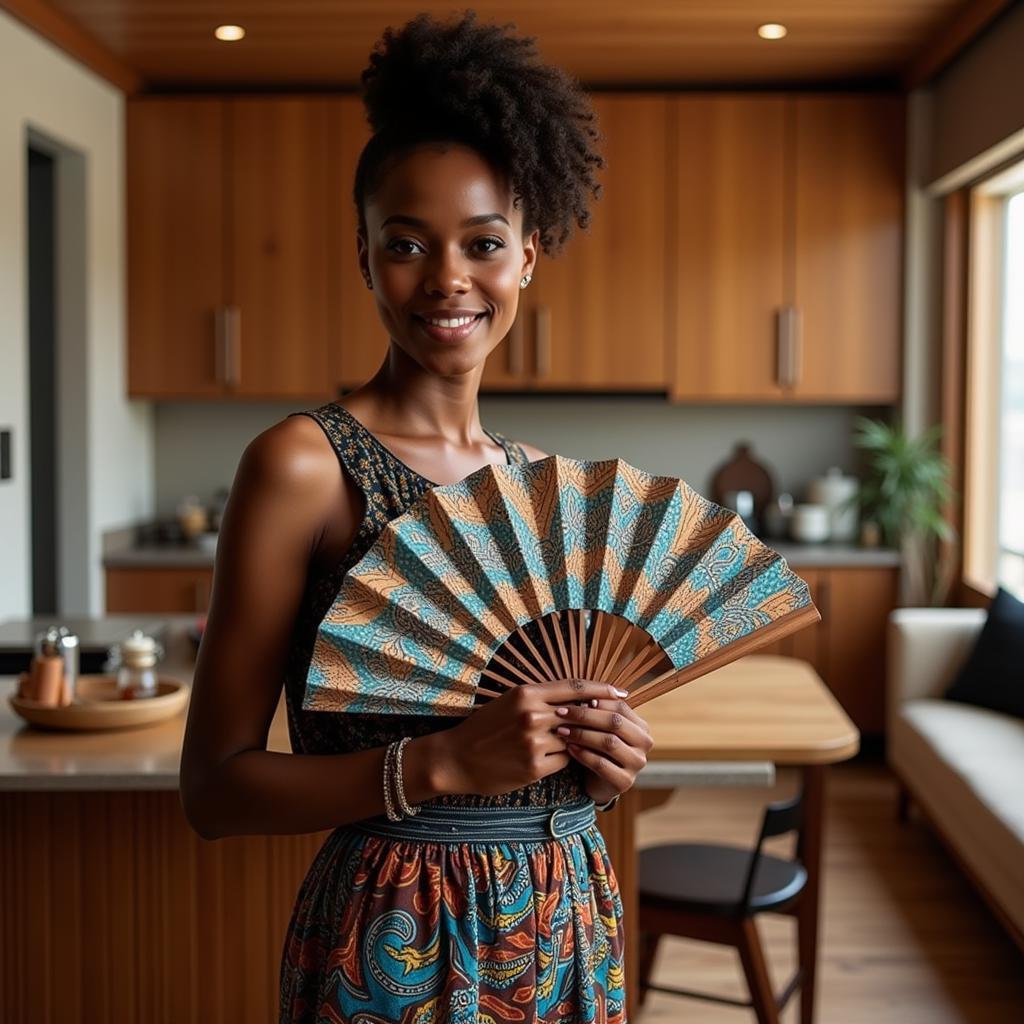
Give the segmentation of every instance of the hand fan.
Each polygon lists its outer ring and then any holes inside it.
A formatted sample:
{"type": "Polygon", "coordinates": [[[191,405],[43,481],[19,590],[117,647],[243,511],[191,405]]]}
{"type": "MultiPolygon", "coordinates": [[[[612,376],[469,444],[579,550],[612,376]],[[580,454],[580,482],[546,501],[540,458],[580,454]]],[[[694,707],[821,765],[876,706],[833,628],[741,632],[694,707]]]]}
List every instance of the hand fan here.
{"type": "Polygon", "coordinates": [[[633,707],[820,619],[806,586],[780,555],[756,539],[736,513],[710,502],[677,478],[651,476],[620,460],[580,461],[553,456],[525,465],[484,467],[457,484],[431,488],[412,508],[390,522],[343,582],[317,633],[303,700],[305,710],[462,716],[510,686],[575,677],[608,681],[627,691],[633,707]]]}

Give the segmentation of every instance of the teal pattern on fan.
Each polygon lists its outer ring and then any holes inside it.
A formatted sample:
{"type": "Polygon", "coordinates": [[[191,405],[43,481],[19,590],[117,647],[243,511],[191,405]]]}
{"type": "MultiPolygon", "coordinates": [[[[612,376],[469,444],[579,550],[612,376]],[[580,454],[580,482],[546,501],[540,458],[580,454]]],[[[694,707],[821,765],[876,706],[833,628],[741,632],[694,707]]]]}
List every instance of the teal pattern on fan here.
{"type": "MultiPolygon", "coordinates": [[[[313,710],[442,715],[467,714],[496,653],[512,638],[519,654],[526,624],[570,609],[602,613],[641,629],[671,666],[660,692],[818,619],[807,587],[779,554],[754,537],[736,513],[712,503],[677,478],[652,476],[620,460],[581,461],[552,456],[527,465],[487,466],[455,485],[431,488],[412,508],[389,523],[364,557],[344,578],[335,601],[319,627],[302,707],[313,710]]],[[[577,665],[583,665],[586,626],[581,624],[577,665]]],[[[558,659],[540,665],[547,677],[558,674],[558,659]]]]}

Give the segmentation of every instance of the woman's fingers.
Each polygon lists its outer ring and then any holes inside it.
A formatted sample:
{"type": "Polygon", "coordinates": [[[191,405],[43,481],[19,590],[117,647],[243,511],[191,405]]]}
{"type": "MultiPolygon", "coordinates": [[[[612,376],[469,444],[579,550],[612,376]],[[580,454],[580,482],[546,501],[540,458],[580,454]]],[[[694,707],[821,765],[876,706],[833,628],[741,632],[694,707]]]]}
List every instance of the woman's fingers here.
{"type": "Polygon", "coordinates": [[[608,683],[577,679],[569,679],[521,687],[538,696],[547,704],[561,704],[570,702],[595,700],[618,700],[626,696],[626,691],[618,689],[608,683]]]}
{"type": "Polygon", "coordinates": [[[555,709],[555,714],[560,720],[560,727],[569,728],[569,732],[556,731],[570,742],[585,729],[607,735],[612,734],[617,735],[630,746],[648,753],[654,745],[645,721],[623,702],[617,701],[600,703],[596,709],[586,706],[565,706],[555,709]]]}
{"type": "Polygon", "coordinates": [[[646,764],[646,756],[642,747],[635,746],[616,733],[603,731],[576,726],[559,726],[555,733],[568,744],[578,746],[591,750],[634,774],[646,764]]]}

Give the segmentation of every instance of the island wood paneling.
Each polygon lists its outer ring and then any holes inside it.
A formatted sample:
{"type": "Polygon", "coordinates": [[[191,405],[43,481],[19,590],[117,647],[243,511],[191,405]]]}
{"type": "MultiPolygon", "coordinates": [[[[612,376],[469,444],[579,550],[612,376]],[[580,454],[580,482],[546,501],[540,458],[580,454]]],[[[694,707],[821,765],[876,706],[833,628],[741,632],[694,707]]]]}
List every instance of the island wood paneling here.
{"type": "MultiPolygon", "coordinates": [[[[0,799],[0,1019],[7,1024],[192,1024],[272,1024],[277,1018],[280,961],[291,913],[304,876],[329,832],[294,836],[247,836],[205,841],[188,827],[176,791],[91,793],[1,792],[0,799]]],[[[601,817],[613,863],[618,851],[633,848],[632,823],[617,810],[601,817]]]]}

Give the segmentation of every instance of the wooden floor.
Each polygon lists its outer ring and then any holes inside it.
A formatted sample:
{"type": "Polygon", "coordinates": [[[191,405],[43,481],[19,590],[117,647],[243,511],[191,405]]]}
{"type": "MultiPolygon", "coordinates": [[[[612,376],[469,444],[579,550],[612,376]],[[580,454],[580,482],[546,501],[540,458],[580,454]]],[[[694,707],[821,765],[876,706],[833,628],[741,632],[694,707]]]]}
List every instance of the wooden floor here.
{"type": "MultiPolygon", "coordinates": [[[[831,768],[828,780],[824,889],[817,1007],[819,1024],[1013,1024],[1024,1019],[1024,960],[919,817],[902,827],[895,821],[895,783],[882,765],[856,762],[831,768]]],[[[775,789],[680,789],[667,804],[640,814],[637,843],[641,846],[684,838],[753,844],[764,802],[794,792],[796,777],[781,771],[775,789]]],[[[653,981],[746,998],[746,992],[734,950],[667,937],[662,941],[653,981]]],[[[755,1019],[751,1011],[650,993],[637,1024],[665,1024],[690,1021],[700,1024],[747,1024],[755,1019]]],[[[758,921],[777,990],[786,982],[793,965],[793,921],[765,916],[758,921]]],[[[788,1024],[798,1020],[796,997],[781,1018],[788,1024]]]]}

